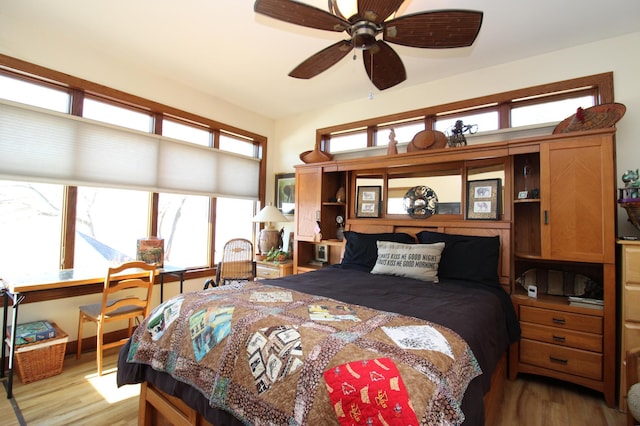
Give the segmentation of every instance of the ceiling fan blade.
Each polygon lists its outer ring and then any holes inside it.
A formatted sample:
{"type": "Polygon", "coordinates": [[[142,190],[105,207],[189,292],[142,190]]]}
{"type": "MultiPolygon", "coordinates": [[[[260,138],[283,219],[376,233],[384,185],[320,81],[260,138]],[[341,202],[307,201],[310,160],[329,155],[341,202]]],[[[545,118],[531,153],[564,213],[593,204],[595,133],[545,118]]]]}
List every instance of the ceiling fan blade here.
{"type": "Polygon", "coordinates": [[[412,47],[427,48],[452,48],[470,46],[475,40],[482,24],[483,12],[468,10],[439,10],[441,11],[424,12],[403,16],[384,23],[383,39],[388,42],[412,47]]]}
{"type": "Polygon", "coordinates": [[[290,72],[289,76],[302,79],[309,79],[328,69],[339,61],[351,51],[353,47],[349,41],[342,40],[318,52],[307,59],[290,72]]]}
{"type": "Polygon", "coordinates": [[[379,40],[373,48],[363,51],[363,60],[366,71],[373,84],[380,90],[384,90],[400,83],[406,79],[406,71],[402,62],[398,55],[388,44],[383,41],[379,40]]]}
{"type": "Polygon", "coordinates": [[[272,18],[294,24],[312,28],[339,32],[344,31],[350,27],[350,23],[328,12],[318,8],[291,0],[256,0],[254,4],[254,11],[272,18]]]}
{"type": "Polygon", "coordinates": [[[358,0],[358,15],[362,18],[373,22],[379,25],[400,7],[405,0],[358,0]]]}

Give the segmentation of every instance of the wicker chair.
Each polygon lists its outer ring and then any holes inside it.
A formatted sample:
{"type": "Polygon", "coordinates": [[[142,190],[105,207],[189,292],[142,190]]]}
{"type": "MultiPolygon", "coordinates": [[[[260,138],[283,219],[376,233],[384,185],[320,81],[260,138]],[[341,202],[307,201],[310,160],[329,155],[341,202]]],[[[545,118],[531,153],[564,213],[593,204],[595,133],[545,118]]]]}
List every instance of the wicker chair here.
{"type": "Polygon", "coordinates": [[[253,245],[249,240],[239,238],[228,241],[223,248],[222,261],[218,263],[215,280],[211,279],[207,280],[204,285],[204,290],[210,286],[215,287],[226,284],[231,281],[240,280],[253,280],[256,275],[256,267],[253,252],[253,245]]]}

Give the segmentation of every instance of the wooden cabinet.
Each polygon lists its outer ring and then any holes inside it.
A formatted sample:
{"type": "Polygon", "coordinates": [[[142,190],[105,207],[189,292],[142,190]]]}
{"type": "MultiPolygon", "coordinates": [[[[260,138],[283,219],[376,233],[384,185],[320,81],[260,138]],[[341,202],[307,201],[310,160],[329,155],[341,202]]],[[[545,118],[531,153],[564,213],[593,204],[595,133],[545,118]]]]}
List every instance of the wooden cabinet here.
{"type": "Polygon", "coordinates": [[[608,405],[614,406],[616,393],[616,279],[615,246],[616,208],[614,141],[615,129],[610,128],[475,145],[452,149],[430,150],[386,156],[340,160],[297,166],[296,216],[297,228],[294,268],[295,273],[314,269],[314,244],[327,244],[330,254],[329,264],[339,262],[343,244],[334,240],[336,233],[335,217],[342,212],[348,225],[364,232],[388,232],[415,229],[416,220],[396,211],[389,213],[383,201],[379,217],[358,217],[354,212],[359,177],[379,179],[383,200],[390,196],[389,177],[425,176],[434,171],[459,170],[461,185],[460,190],[460,212],[467,211],[466,183],[477,174],[469,172],[476,167],[482,170],[498,165],[504,168],[503,196],[504,204],[502,213],[497,221],[470,221],[462,214],[434,215],[419,226],[468,233],[473,226],[477,235],[482,235],[482,228],[501,229],[501,239],[512,248],[501,256],[500,281],[510,291],[523,328],[523,339],[510,349],[510,377],[514,378],[521,372],[548,376],[582,385],[603,393],[608,405]],[[538,268],[585,275],[603,286],[603,309],[570,306],[566,296],[542,294],[531,300],[515,281],[525,270],[538,268]],[[331,200],[340,185],[347,188],[346,205],[331,200]],[[316,220],[320,222],[322,241],[315,241],[316,220]]]}
{"type": "Polygon", "coordinates": [[[320,268],[323,265],[315,261],[316,255],[316,247],[321,243],[328,252],[328,264],[339,263],[341,256],[343,244],[338,238],[338,224],[336,220],[338,216],[346,217],[346,200],[337,201],[336,196],[339,188],[346,188],[346,172],[337,172],[335,168],[320,165],[296,169],[296,202],[295,215],[296,225],[294,259],[294,273],[300,273],[320,268]]]}
{"type": "Polygon", "coordinates": [[[622,411],[627,412],[627,407],[626,403],[627,397],[627,391],[630,384],[626,383],[625,369],[626,365],[625,357],[628,350],[633,348],[640,347],[640,241],[619,241],[620,249],[620,270],[621,274],[620,285],[620,322],[621,326],[620,341],[620,349],[619,354],[620,358],[619,395],[619,406],[622,411]]]}
{"type": "Polygon", "coordinates": [[[544,375],[576,383],[602,392],[609,406],[615,405],[616,360],[615,217],[614,139],[612,133],[593,133],[573,136],[568,134],[560,140],[544,141],[527,149],[519,148],[513,157],[514,195],[513,207],[514,253],[514,279],[529,269],[542,269],[584,274],[603,286],[604,309],[577,308],[568,304],[566,296],[539,295],[537,299],[527,297],[524,289],[514,284],[513,300],[523,332],[521,341],[513,346],[510,353],[510,375],[512,379],[520,372],[544,375]],[[528,190],[527,198],[520,192],[528,190]]]}
{"type": "Polygon", "coordinates": [[[266,279],[277,278],[287,276],[293,274],[293,262],[291,261],[280,262],[264,261],[256,261],[256,274],[257,278],[262,278],[266,279]]]}

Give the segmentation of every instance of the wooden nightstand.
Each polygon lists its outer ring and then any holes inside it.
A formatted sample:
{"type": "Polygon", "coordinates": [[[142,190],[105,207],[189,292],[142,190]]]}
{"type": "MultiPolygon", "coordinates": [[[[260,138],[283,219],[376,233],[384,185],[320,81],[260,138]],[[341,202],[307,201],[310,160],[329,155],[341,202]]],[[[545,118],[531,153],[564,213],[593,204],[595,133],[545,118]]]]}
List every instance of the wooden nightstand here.
{"type": "Polygon", "coordinates": [[[257,278],[266,278],[264,279],[277,278],[287,276],[293,274],[293,262],[289,260],[284,262],[262,261],[256,261],[256,274],[257,278]]]}

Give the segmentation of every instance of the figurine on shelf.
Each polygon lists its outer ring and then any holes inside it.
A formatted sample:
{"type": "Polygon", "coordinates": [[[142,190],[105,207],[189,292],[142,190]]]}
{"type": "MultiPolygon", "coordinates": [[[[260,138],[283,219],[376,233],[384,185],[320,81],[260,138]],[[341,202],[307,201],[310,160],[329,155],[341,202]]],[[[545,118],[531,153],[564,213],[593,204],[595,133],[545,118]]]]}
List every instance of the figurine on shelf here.
{"type": "Polygon", "coordinates": [[[394,155],[398,153],[397,148],[397,142],[395,138],[395,132],[393,128],[391,128],[389,136],[389,142],[388,144],[387,155],[394,155]]]}
{"type": "Polygon", "coordinates": [[[462,120],[457,120],[453,126],[447,130],[448,140],[448,147],[455,147],[466,146],[467,144],[466,138],[464,136],[463,132],[469,132],[469,134],[474,134],[477,132],[478,126],[477,124],[471,125],[465,125],[462,120]]]}
{"type": "Polygon", "coordinates": [[[344,237],[344,220],[343,216],[339,215],[336,218],[337,229],[336,233],[336,237],[338,241],[343,241],[344,237]]]}
{"type": "Polygon", "coordinates": [[[625,185],[624,191],[626,195],[622,198],[639,198],[640,192],[640,178],[639,169],[634,170],[627,170],[622,176],[622,180],[625,185]]]}
{"type": "Polygon", "coordinates": [[[346,202],[345,201],[346,197],[346,193],[345,188],[341,186],[337,191],[336,194],[336,201],[340,203],[346,202]]]}

